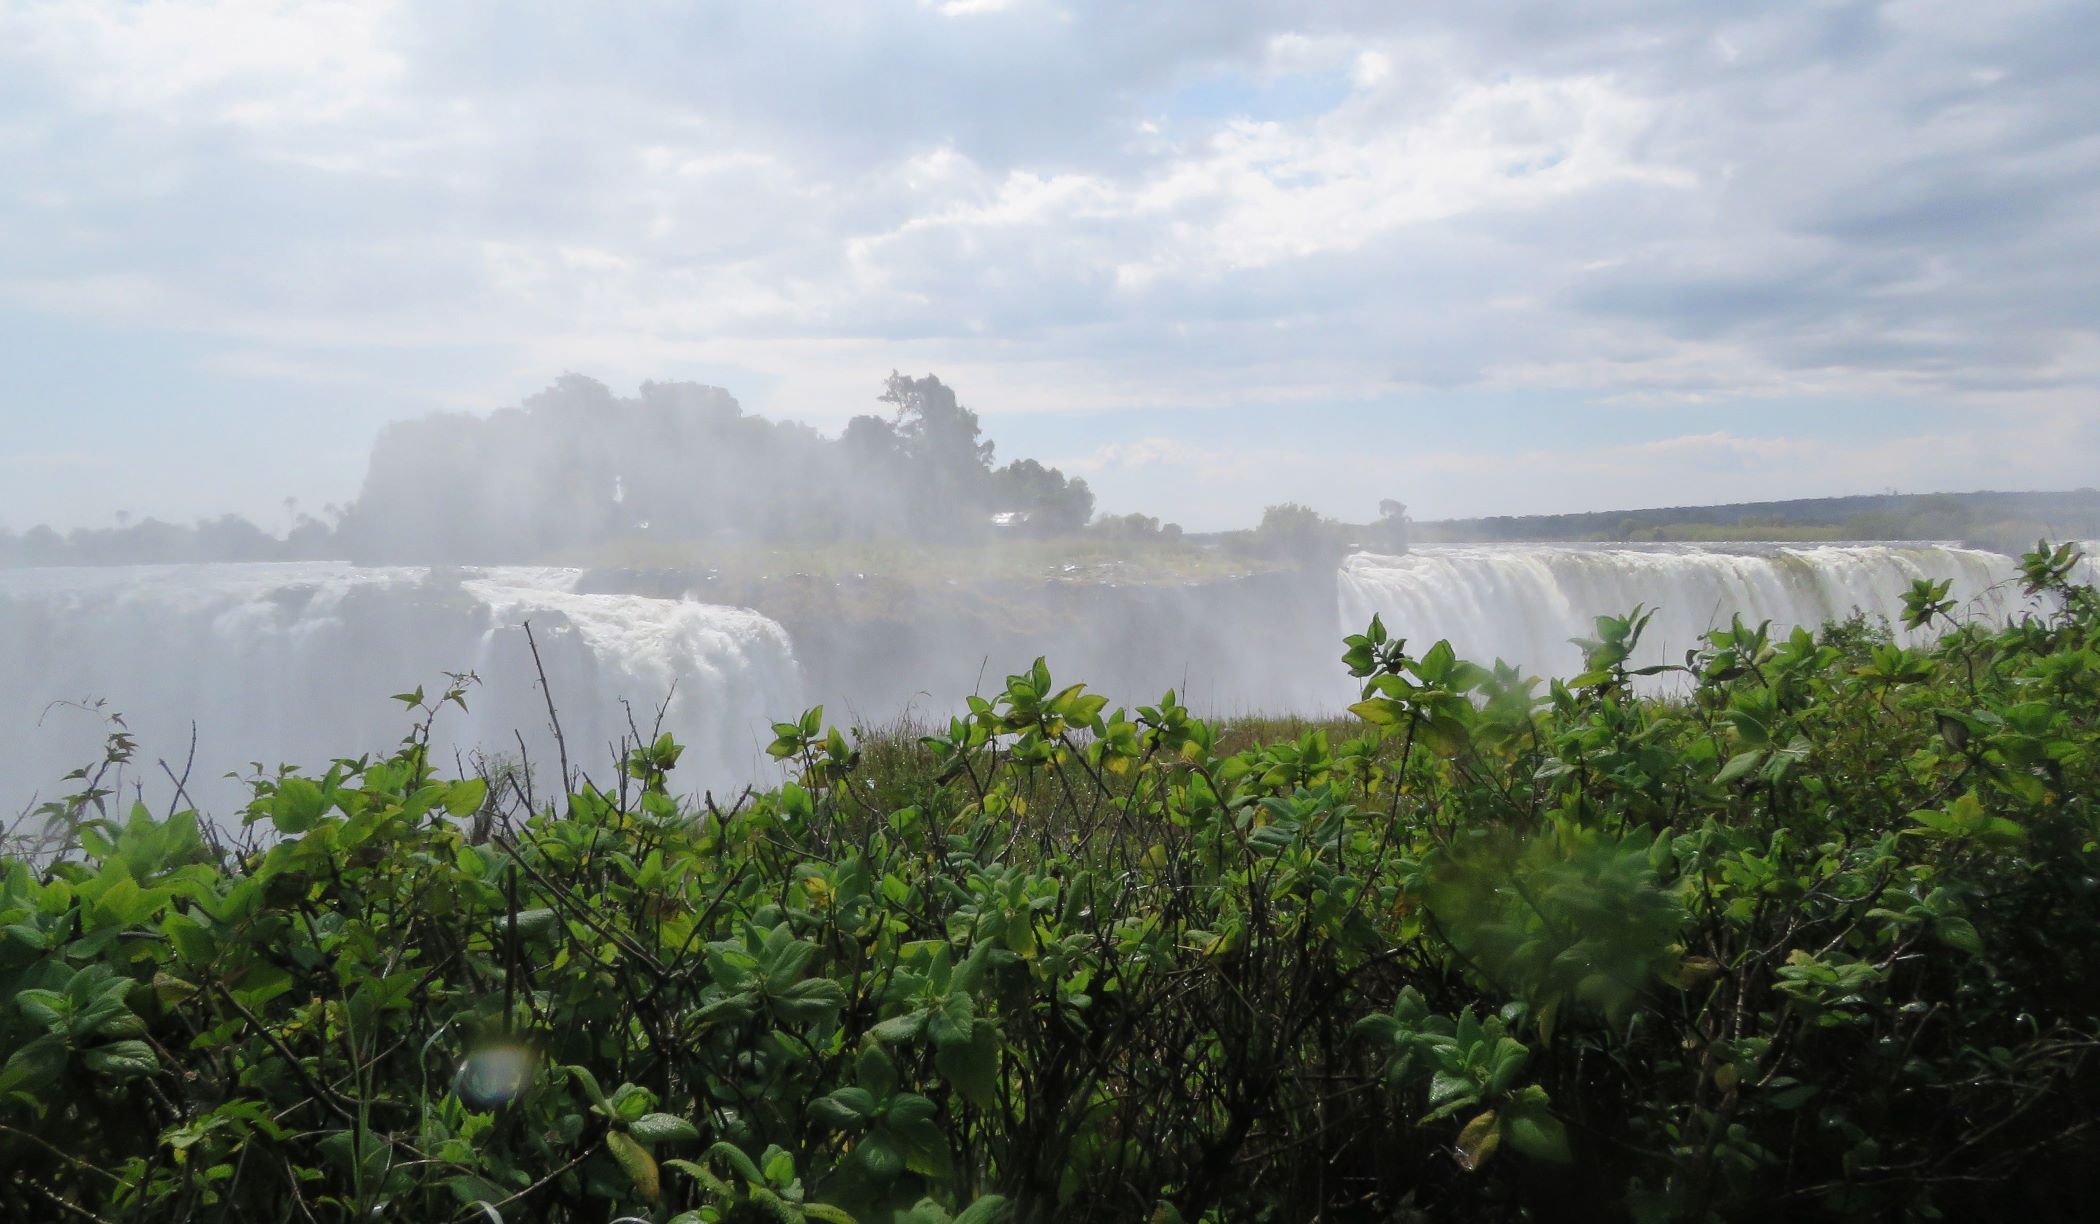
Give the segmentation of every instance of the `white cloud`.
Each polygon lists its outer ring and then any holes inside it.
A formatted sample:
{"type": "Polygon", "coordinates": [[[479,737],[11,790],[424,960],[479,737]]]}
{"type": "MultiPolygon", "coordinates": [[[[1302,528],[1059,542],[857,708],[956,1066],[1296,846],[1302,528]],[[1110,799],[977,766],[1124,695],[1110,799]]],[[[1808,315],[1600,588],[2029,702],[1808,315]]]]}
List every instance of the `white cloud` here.
{"type": "Polygon", "coordinates": [[[34,1],[0,12],[0,36],[14,43],[19,58],[58,69],[51,78],[88,109],[153,115],[190,108],[226,121],[260,127],[295,121],[338,119],[371,102],[398,81],[407,63],[392,41],[396,5],[388,0],[153,0],[125,5],[34,1]]]}
{"type": "Polygon", "coordinates": [[[1394,230],[1475,212],[1546,207],[1554,200],[1618,182],[1688,189],[1697,181],[1691,173],[1667,166],[1643,165],[1633,146],[1646,124],[1647,105],[1617,92],[1606,79],[1589,77],[1556,80],[1526,79],[1467,85],[1419,123],[1389,124],[1368,99],[1360,117],[1347,104],[1320,124],[1242,123],[1221,130],[1202,154],[1184,160],[1137,194],[1138,209],[1148,213],[1210,215],[1211,223],[1191,227],[1181,260],[1209,270],[1258,267],[1319,254],[1354,251],[1394,230]]]}
{"type": "MultiPolygon", "coordinates": [[[[1505,11],[1468,5],[959,2],[636,9],[217,0],[198,4],[27,3],[0,8],[1,303],[32,316],[131,335],[195,337],[226,379],[360,368],[394,397],[369,412],[417,411],[427,399],[496,403],[567,367],[618,380],[688,375],[728,380],[754,406],[837,424],[890,367],[939,370],[996,424],[1002,414],[1179,406],[1292,411],[1467,388],[1564,397],[1598,415],[1742,400],[1910,402],[2045,420],[2094,407],[2100,372],[2100,82],[2078,54],[2100,21],[2072,0],[1992,7],[1934,4],[1505,11]],[[461,355],[435,375],[429,352],[461,355]]],[[[1155,453],[1126,440],[1100,471],[1199,469],[1204,416],[1191,412],[1155,453]]],[[[1303,464],[1277,454],[1216,495],[1252,506],[1303,464]]],[[[1974,459],[2034,471],[2029,459],[1985,447],[1974,459]]]]}

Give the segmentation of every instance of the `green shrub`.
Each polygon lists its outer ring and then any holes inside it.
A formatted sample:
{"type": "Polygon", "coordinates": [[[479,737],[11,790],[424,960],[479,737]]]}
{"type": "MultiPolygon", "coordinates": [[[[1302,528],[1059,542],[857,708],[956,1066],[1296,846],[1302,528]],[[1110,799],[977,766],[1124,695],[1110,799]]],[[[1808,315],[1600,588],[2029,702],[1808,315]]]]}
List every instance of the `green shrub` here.
{"type": "Polygon", "coordinates": [[[732,804],[675,797],[677,744],[633,744],[615,774],[535,807],[522,771],[452,780],[425,759],[435,701],[404,694],[422,713],[398,754],[258,784],[241,844],[227,849],[191,815],[114,814],[98,786],[48,812],[55,848],[13,853],[0,886],[0,1214],[7,1218],[790,1221],[1194,1220],[2066,1216],[2095,1189],[2100,920],[2100,612],[2063,554],[2041,551],[2025,572],[2054,610],[1997,633],[1955,624],[1936,648],[1901,650],[1857,624],[1784,638],[1738,623],[1686,659],[1683,696],[1638,698],[1625,668],[1642,616],[1600,622],[1582,678],[1550,686],[1368,632],[1349,639],[1346,663],[1365,686],[1355,722],[1246,746],[1175,699],[1124,711],[1036,666],[927,736],[844,735],[814,711],[774,729],[792,781],[732,804]]]}

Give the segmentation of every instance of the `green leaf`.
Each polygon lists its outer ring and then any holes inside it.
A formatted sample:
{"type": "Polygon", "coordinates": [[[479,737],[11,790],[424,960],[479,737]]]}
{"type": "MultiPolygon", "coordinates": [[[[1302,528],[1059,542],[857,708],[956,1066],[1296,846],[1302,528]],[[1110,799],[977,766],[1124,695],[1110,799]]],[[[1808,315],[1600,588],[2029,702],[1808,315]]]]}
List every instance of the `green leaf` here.
{"type": "Polygon", "coordinates": [[[19,1047],[0,1068],[0,1096],[16,1091],[36,1091],[55,1081],[65,1068],[70,1053],[66,1034],[50,1032],[19,1047]]]}
{"type": "Polygon", "coordinates": [[[1477,1171],[1491,1159],[1502,1138],[1501,1123],[1495,1110],[1488,1110],[1472,1119],[1461,1131],[1456,1144],[1461,1166],[1470,1171],[1477,1171]]]}
{"type": "Polygon", "coordinates": [[[996,1027],[988,1022],[976,1025],[970,1041],[938,1049],[935,1058],[936,1067],[971,1103],[987,1109],[996,1106],[998,1060],[1001,1044],[996,1027]]]}
{"type": "Polygon", "coordinates": [[[154,995],[162,1009],[172,1009],[200,993],[199,986],[164,972],[156,972],[152,982],[154,995]]]}
{"type": "Polygon", "coordinates": [[[468,816],[480,809],[487,797],[488,785],[487,780],[477,777],[454,782],[450,785],[444,799],[444,806],[449,813],[456,818],[468,816]]]}
{"type": "Polygon", "coordinates": [[[1772,739],[1770,725],[1759,715],[1745,709],[1730,709],[1724,715],[1733,725],[1744,742],[1753,746],[1763,746],[1772,739]]]}
{"type": "Polygon", "coordinates": [[[1477,1097],[1477,1083],[1470,1078],[1439,1071],[1433,1075],[1427,1104],[1434,1110],[1440,1110],[1459,1102],[1469,1103],[1477,1097]]]}
{"type": "Polygon", "coordinates": [[[533,937],[547,932],[553,928],[558,917],[557,912],[550,908],[536,908],[517,912],[513,919],[513,924],[518,934],[524,937],[533,937]]]}
{"type": "Polygon", "coordinates": [[[1450,674],[1457,661],[1455,650],[1448,640],[1439,640],[1419,661],[1415,668],[1416,674],[1428,685],[1441,687],[1443,682],[1450,674]]]}
{"type": "Polygon", "coordinates": [[[40,989],[27,989],[19,992],[15,998],[16,1003],[33,1023],[46,1028],[66,1027],[71,1006],[65,996],[55,991],[40,989]]]}
{"type": "Polygon", "coordinates": [[[952,1160],[945,1133],[933,1117],[933,1106],[923,1098],[909,1098],[925,1103],[924,1114],[915,1113],[905,1117],[892,1116],[885,1125],[904,1156],[909,1169],[928,1177],[945,1179],[951,1171],[952,1160]]]}
{"type": "Polygon", "coordinates": [[[895,1092],[898,1080],[896,1069],[888,1054],[878,1045],[870,1043],[864,1047],[856,1061],[856,1076],[861,1087],[867,1089],[876,1099],[887,1098],[895,1092]]]}
{"type": "MultiPolygon", "coordinates": [[[[679,1171],[701,1183],[709,1193],[725,1198],[734,1197],[736,1191],[704,1165],[693,1161],[674,1158],[660,1161],[662,1167],[679,1171]]],[[[697,1212],[687,1212],[673,1218],[672,1224],[683,1222],[698,1224],[699,1217],[697,1212]]]]}
{"type": "Polygon", "coordinates": [[[878,1041],[886,1043],[906,1042],[917,1038],[926,1028],[930,1015],[927,1010],[918,1010],[874,1024],[869,1031],[878,1041]]]}
{"type": "Polygon", "coordinates": [[[270,805],[272,820],[280,831],[292,834],[302,834],[313,828],[328,806],[325,796],[319,786],[306,778],[288,777],[280,782],[270,805]]]}
{"type": "Polygon", "coordinates": [[[686,1119],[668,1113],[648,1113],[633,1122],[628,1131],[640,1142],[651,1145],[664,1142],[697,1140],[700,1136],[698,1128],[686,1119]]]}
{"type": "Polygon", "coordinates": [[[1378,1013],[1359,1019],[1352,1027],[1352,1035],[1376,1043],[1390,1043],[1399,1039],[1405,1031],[1399,1020],[1390,1014],[1378,1013]]]}
{"type": "Polygon", "coordinates": [[[771,1005],[775,1015],[790,1023],[813,1023],[826,1019],[843,1007],[846,1001],[846,993],[842,984],[827,978],[811,978],[788,987],[771,996],[771,1005]]]}
{"type": "Polygon", "coordinates": [[[852,1129],[873,1115],[878,1107],[875,1097],[867,1089],[847,1086],[810,1103],[810,1112],[821,1121],[836,1129],[852,1129]]]}
{"type": "Polygon", "coordinates": [[[138,926],[155,913],[169,899],[170,891],[163,888],[141,889],[128,875],[118,879],[101,893],[94,903],[95,926],[125,928],[138,926]]]}
{"type": "Polygon", "coordinates": [[[1969,919],[1958,916],[1941,916],[1933,921],[1933,932],[1942,943],[1975,956],[1982,956],[1984,948],[1981,938],[1975,926],[1969,919]]]}
{"type": "Polygon", "coordinates": [[[81,1052],[82,1063],[91,1073],[108,1078],[129,1079],[150,1075],[159,1071],[159,1063],[151,1047],[141,1040],[122,1040],[81,1052]]]}
{"type": "Polygon", "coordinates": [[[660,1171],[654,1158],[635,1138],[624,1132],[613,1130],[605,1135],[605,1145],[628,1178],[639,1198],[653,1202],[661,1196],[660,1171]]]}
{"type": "Polygon", "coordinates": [[[931,1017],[930,1034],[937,1047],[946,1048],[968,1042],[972,1036],[975,1024],[975,1011],[969,995],[957,993],[947,997],[931,1017]]]}
{"type": "Polygon", "coordinates": [[[611,1094],[608,1104],[609,1111],[615,1119],[632,1124],[648,1112],[654,1095],[638,1085],[627,1083],[621,1085],[611,1094]]]}
{"type": "Polygon", "coordinates": [[[880,1130],[870,1135],[855,1147],[852,1153],[873,1180],[883,1184],[893,1180],[906,1168],[904,1156],[890,1136],[880,1130]]]}
{"type": "Polygon", "coordinates": [[[1505,1110],[1502,1130],[1513,1148],[1529,1157],[1554,1163],[1570,1163],[1572,1158],[1563,1124],[1550,1113],[1543,1102],[1544,1093],[1535,1091],[1525,1094],[1505,1110]]]}
{"type": "Polygon", "coordinates": [[[612,1107],[594,1074],[584,1067],[572,1065],[564,1068],[584,1090],[586,1098],[609,1115],[613,1113],[612,1107]]]}
{"type": "Polygon", "coordinates": [[[167,936],[179,955],[193,966],[202,967],[210,964],[216,955],[217,943],[210,933],[192,917],[178,913],[171,913],[163,919],[161,926],[162,933],[167,936]]]}
{"type": "Polygon", "coordinates": [[[708,1149],[706,1155],[708,1159],[719,1159],[728,1163],[733,1171],[748,1183],[761,1184],[766,1180],[766,1175],[747,1153],[727,1142],[717,1142],[708,1149]]]}
{"type": "Polygon", "coordinates": [[[1714,780],[1717,785],[1726,785],[1739,781],[1754,772],[1763,761],[1766,755],[1764,750],[1758,749],[1740,753],[1731,758],[1714,780]]]}

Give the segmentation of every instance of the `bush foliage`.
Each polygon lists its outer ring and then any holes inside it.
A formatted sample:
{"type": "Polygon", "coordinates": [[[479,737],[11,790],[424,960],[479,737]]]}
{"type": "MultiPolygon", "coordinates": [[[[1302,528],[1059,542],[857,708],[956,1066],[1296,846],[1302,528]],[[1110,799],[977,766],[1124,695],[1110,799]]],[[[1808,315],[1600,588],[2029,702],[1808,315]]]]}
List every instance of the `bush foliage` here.
{"type": "Polygon", "coordinates": [[[677,744],[641,736],[613,776],[536,797],[525,770],[449,779],[425,758],[431,718],[471,689],[405,694],[417,727],[394,755],[261,782],[235,847],[185,813],[158,819],[91,784],[48,813],[59,844],[12,851],[0,893],[0,1214],[10,1219],[869,1221],[1709,1218],[2067,1215],[2096,1188],[2100,612],[2064,549],[2027,558],[2037,613],[2004,630],[1963,624],[1929,583],[1912,593],[1911,620],[1947,629],[1936,647],[1906,650],[1859,621],[1784,637],[1737,623],[1687,658],[1670,696],[1640,696],[1625,664],[1643,617],[1600,621],[1584,676],[1552,686],[1388,638],[1376,622],[1346,646],[1364,695],[1351,725],[1252,742],[1166,699],[1126,711],[1037,665],[933,734],[846,736],[813,711],[774,730],[793,781],[732,803],[676,798],[677,744]]]}

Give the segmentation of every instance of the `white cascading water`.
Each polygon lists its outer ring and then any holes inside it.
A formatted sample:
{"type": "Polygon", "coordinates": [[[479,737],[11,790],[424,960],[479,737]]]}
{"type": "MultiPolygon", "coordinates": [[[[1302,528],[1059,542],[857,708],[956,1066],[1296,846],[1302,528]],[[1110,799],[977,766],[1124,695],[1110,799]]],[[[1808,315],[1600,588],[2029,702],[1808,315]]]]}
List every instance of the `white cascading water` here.
{"type": "Polygon", "coordinates": [[[1863,612],[1900,630],[1904,594],[1916,579],[1949,580],[1958,615],[2001,622],[2023,605],[2014,562],[2001,554],[1937,545],[1759,546],[1641,546],[1488,545],[1426,547],[1405,556],[1358,554],[1345,560],[1339,580],[1344,632],[1359,633],[1376,613],[1393,636],[1406,638],[1418,652],[1439,639],[1449,639],[1460,657],[1484,663],[1502,659],[1537,675],[1567,678],[1579,672],[1583,655],[1569,639],[1593,636],[1596,616],[1626,614],[1639,604],[1655,611],[1634,664],[1680,663],[1705,633],[1740,617],[1750,626],[1769,620],[1778,634],[1863,612]]]}
{"type": "Polygon", "coordinates": [[[0,817],[66,790],[63,774],[98,757],[107,726],[100,716],[73,704],[100,699],[121,715],[140,746],[129,776],[159,803],[174,790],[158,762],[182,771],[195,726],[196,750],[187,791],[200,807],[223,818],[239,807],[247,791],[224,775],[289,762],[316,769],[335,757],[388,751],[408,732],[412,718],[390,694],[419,687],[442,694],[446,672],[475,672],[465,712],[449,706],[438,718],[434,740],[442,756],[471,768],[477,751],[516,759],[521,739],[542,787],[555,781],[557,752],[523,625],[530,620],[574,768],[609,783],[612,745],[630,734],[627,718],[647,734],[663,706],[662,726],[688,747],[679,774],[688,788],[730,785],[761,776],[765,723],[799,711],[802,683],[787,635],[774,621],[749,610],[635,596],[573,593],[579,571],[523,568],[443,569],[296,563],[0,570],[0,817]]]}
{"type": "MultiPolygon", "coordinates": [[[[688,747],[678,780],[689,791],[767,778],[766,724],[798,712],[808,691],[840,677],[803,677],[782,626],[756,612],[686,600],[575,592],[581,573],[562,569],[382,567],[297,563],[0,570],[0,818],[66,790],[63,774],[98,757],[106,723],[72,703],[101,699],[122,715],[141,746],[130,775],[159,803],[173,790],[157,763],[181,767],[197,731],[189,797],[222,819],[238,809],[247,791],[225,774],[388,750],[410,729],[410,716],[388,694],[419,686],[441,693],[446,671],[477,672],[465,712],[447,708],[438,721],[438,749],[471,770],[476,751],[516,758],[520,739],[543,788],[556,777],[556,750],[523,625],[531,622],[574,767],[607,779],[615,743],[657,721],[688,747]]],[[[1536,674],[1571,676],[1581,661],[1569,639],[1591,634],[1595,616],[1656,608],[1636,664],[1679,662],[1705,632],[1738,617],[1784,630],[1853,614],[1899,621],[1904,593],[1917,578],[1949,579],[1962,615],[2000,621],[2025,607],[2010,557],[1946,546],[1500,546],[1428,546],[1406,556],[1352,555],[1339,572],[1340,633],[1358,632],[1375,613],[1419,650],[1441,637],[1474,661],[1509,660],[1536,674]]],[[[1263,671],[1248,664],[1240,641],[1192,643],[1192,615],[1169,603],[1136,605],[1105,650],[1170,658],[1191,650],[1245,684],[1244,707],[1314,712],[1346,703],[1347,678],[1306,662],[1263,671]]],[[[1332,658],[1333,623],[1260,602],[1239,634],[1269,635],[1275,658],[1332,658]]],[[[971,656],[978,644],[957,640],[953,650],[971,656]]],[[[1212,590],[1206,600],[1242,598],[1212,590]]]]}

